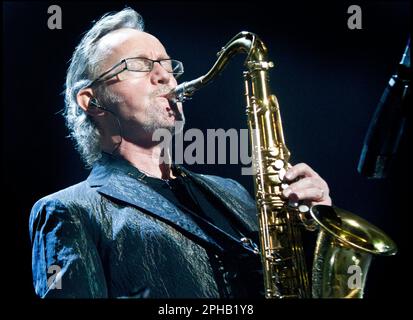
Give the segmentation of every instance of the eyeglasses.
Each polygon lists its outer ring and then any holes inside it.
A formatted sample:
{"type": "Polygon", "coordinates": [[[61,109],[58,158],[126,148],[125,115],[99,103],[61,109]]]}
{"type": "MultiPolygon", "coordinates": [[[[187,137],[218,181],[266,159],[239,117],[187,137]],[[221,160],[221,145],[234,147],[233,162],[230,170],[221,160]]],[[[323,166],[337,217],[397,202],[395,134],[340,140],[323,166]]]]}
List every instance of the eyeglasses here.
{"type": "Polygon", "coordinates": [[[140,57],[134,57],[128,58],[122,60],[118,63],[102,74],[89,85],[92,86],[99,82],[107,80],[124,72],[125,70],[132,71],[132,73],[124,76],[122,80],[134,77],[133,72],[148,72],[152,71],[155,62],[157,62],[169,73],[173,74],[174,77],[177,78],[184,73],[183,63],[180,61],[172,59],[166,59],[154,60],[146,58],[140,57]]]}

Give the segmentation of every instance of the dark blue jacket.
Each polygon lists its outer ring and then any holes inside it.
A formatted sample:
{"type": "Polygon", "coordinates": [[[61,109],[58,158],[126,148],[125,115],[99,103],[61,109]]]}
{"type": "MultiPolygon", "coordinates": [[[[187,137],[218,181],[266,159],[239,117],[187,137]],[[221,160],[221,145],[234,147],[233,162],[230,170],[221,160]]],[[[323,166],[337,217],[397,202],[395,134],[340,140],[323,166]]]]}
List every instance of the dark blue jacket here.
{"type": "MultiPolygon", "coordinates": [[[[249,284],[243,280],[235,285],[226,269],[226,261],[220,253],[225,251],[220,244],[205,232],[186,214],[175,205],[161,196],[146,185],[141,173],[127,162],[105,154],[94,166],[87,180],[41,199],[33,207],[30,218],[30,235],[32,243],[32,266],[34,286],[37,295],[41,297],[72,298],[140,297],[161,298],[218,298],[249,284]]],[[[247,191],[238,183],[233,180],[219,177],[193,173],[183,168],[179,168],[207,192],[211,194],[226,207],[237,223],[239,228],[246,236],[256,234],[257,226],[255,203],[247,191]]],[[[236,248],[240,242],[228,237],[228,243],[236,248]]]]}

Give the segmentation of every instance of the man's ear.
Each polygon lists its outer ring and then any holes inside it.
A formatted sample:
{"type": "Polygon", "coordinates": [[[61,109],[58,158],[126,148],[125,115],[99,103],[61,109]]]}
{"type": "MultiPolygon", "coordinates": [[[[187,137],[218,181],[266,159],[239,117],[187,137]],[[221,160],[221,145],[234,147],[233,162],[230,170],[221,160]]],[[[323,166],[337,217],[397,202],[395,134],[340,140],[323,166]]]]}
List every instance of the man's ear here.
{"type": "Polygon", "coordinates": [[[94,96],[93,91],[91,88],[85,88],[80,90],[77,94],[77,102],[80,107],[85,112],[90,115],[93,116],[97,116],[105,114],[104,110],[98,108],[97,109],[95,105],[90,103],[93,98],[94,100],[94,96]]]}

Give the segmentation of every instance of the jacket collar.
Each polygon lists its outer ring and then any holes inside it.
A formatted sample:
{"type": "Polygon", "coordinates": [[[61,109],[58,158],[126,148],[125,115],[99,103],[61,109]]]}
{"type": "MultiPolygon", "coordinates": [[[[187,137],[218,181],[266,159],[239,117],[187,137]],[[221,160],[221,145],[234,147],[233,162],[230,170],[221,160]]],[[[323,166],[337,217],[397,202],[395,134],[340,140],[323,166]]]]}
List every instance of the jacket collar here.
{"type": "Polygon", "coordinates": [[[188,236],[193,237],[200,242],[208,246],[212,246],[222,252],[222,248],[185,214],[181,211],[172,203],[157,193],[145,183],[144,179],[145,175],[139,171],[124,159],[104,153],[102,153],[102,158],[95,163],[87,181],[91,187],[95,188],[100,193],[110,198],[125,202],[166,223],[179,230],[188,236]]]}
{"type": "MultiPolygon", "coordinates": [[[[98,192],[107,196],[127,203],[144,211],[148,214],[166,223],[179,230],[188,236],[194,238],[205,245],[214,247],[219,251],[223,251],[222,247],[218,244],[199,227],[191,218],[172,203],[149,187],[144,180],[145,174],[142,173],[127,161],[122,158],[113,156],[106,153],[102,153],[102,158],[95,163],[87,181],[91,187],[96,188],[98,192]]],[[[249,223],[242,210],[237,209],[239,206],[234,205],[235,200],[228,192],[211,187],[202,175],[195,174],[181,167],[177,167],[179,171],[190,176],[193,180],[215,196],[227,207],[230,212],[235,212],[235,217],[246,230],[252,230],[253,226],[249,223]],[[225,201],[221,194],[225,194],[225,201]]]]}

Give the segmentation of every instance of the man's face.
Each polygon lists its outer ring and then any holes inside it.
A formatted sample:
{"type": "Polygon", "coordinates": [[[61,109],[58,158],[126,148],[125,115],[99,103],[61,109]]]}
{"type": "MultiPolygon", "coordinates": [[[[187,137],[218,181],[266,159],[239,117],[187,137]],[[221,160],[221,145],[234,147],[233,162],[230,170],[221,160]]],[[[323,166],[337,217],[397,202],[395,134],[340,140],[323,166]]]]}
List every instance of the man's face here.
{"type": "MultiPolygon", "coordinates": [[[[116,103],[109,106],[102,103],[106,108],[115,112],[121,123],[123,137],[131,141],[144,139],[147,143],[155,130],[161,128],[173,130],[176,121],[183,121],[184,119],[181,102],[177,106],[171,105],[164,95],[177,85],[176,79],[158,63],[154,63],[153,71],[148,72],[123,71],[119,76],[107,80],[102,84],[110,96],[115,96],[116,103]],[[133,73],[128,76],[126,73],[133,73]]],[[[142,57],[156,60],[169,58],[165,49],[158,39],[147,33],[125,28],[117,30],[106,35],[98,42],[98,50],[103,50],[105,57],[101,64],[100,70],[104,72],[123,59],[134,57],[142,57]]]]}

